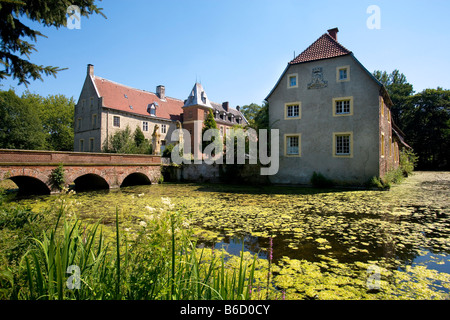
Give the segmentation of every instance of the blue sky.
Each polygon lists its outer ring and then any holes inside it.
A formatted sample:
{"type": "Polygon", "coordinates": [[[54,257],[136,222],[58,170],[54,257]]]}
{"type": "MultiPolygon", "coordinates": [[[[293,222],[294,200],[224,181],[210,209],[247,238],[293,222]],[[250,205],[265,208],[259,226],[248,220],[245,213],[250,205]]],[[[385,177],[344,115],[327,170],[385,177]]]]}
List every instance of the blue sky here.
{"type": "MultiPolygon", "coordinates": [[[[210,100],[217,102],[229,101],[232,107],[255,103],[260,104],[273,87],[289,61],[306,48],[330,28],[339,27],[338,41],[354,53],[357,59],[370,71],[399,69],[413,85],[416,92],[439,86],[450,90],[450,18],[450,0],[408,1],[344,0],[340,1],[268,0],[167,0],[161,1],[145,0],[106,0],[99,3],[108,19],[97,15],[81,19],[81,29],[44,28],[37,24],[31,24],[49,38],[38,38],[37,51],[30,56],[34,63],[68,68],[56,77],[44,77],[44,82],[32,80],[28,90],[42,95],[61,94],[78,99],[86,73],[86,64],[94,64],[96,75],[133,87],[154,92],[157,85],[165,85],[167,96],[186,100],[196,80],[202,83],[210,100]],[[371,15],[366,11],[371,4],[380,7],[380,29],[368,29],[366,22],[371,15]]],[[[16,80],[1,81],[3,91],[13,86],[20,95],[25,89],[24,85],[18,86],[16,80]]]]}

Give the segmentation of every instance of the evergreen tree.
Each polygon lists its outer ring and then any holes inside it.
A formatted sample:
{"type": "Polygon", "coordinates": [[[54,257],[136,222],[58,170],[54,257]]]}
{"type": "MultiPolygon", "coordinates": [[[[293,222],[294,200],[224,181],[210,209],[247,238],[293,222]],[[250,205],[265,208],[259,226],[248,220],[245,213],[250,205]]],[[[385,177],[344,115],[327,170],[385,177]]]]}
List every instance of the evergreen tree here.
{"type": "MultiPolygon", "coordinates": [[[[209,110],[208,114],[206,118],[203,123],[202,136],[203,137],[205,132],[210,129],[213,129],[218,130],[217,124],[214,118],[214,116],[212,110],[209,110]]],[[[214,143],[217,147],[219,143],[224,143],[220,141],[216,141],[215,137],[213,136],[211,140],[212,141],[202,141],[202,150],[204,150],[209,144],[214,143]]]]}
{"type": "Polygon", "coordinates": [[[42,74],[56,76],[57,72],[65,69],[57,67],[37,65],[23,58],[24,56],[28,58],[33,51],[37,51],[34,44],[25,40],[28,38],[36,43],[38,36],[45,36],[40,32],[25,24],[25,23],[36,22],[46,27],[54,27],[59,28],[66,25],[68,15],[67,10],[70,5],[74,5],[79,6],[81,17],[88,17],[94,13],[104,15],[101,8],[94,4],[95,0],[73,0],[69,1],[51,0],[29,0],[25,1],[15,0],[0,0],[0,59],[4,69],[0,71],[0,79],[5,79],[10,76],[18,80],[20,84],[29,84],[29,78],[34,80],[38,79],[42,80],[42,74]]]}

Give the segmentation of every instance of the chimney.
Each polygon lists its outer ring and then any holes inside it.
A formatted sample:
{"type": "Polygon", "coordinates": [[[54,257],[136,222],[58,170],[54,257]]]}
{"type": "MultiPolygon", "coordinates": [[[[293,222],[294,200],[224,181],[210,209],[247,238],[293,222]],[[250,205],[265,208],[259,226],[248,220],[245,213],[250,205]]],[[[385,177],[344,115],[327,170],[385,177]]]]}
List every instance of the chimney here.
{"type": "Polygon", "coordinates": [[[87,73],[88,75],[93,76],[94,74],[94,65],[90,64],[88,64],[87,67],[87,73]]]}
{"type": "Polygon", "coordinates": [[[222,106],[224,109],[224,110],[228,112],[229,106],[229,102],[224,102],[223,101],[222,106]]]}
{"type": "Polygon", "coordinates": [[[337,33],[339,32],[338,28],[335,28],[331,29],[327,30],[327,31],[332,38],[337,41],[337,33]]]}
{"type": "Polygon", "coordinates": [[[161,98],[161,100],[165,99],[165,86],[161,85],[158,85],[156,88],[156,93],[160,100],[161,98]]]}
{"type": "Polygon", "coordinates": [[[236,110],[239,111],[240,111],[240,106],[236,106],[236,110]]]}

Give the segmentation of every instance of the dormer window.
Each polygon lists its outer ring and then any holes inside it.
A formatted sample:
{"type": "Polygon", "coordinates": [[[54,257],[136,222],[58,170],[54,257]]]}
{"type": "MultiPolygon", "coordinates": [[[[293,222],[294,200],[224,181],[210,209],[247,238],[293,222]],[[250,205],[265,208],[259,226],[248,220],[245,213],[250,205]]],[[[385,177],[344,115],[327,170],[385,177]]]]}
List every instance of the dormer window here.
{"type": "Polygon", "coordinates": [[[158,107],[158,104],[156,102],[149,104],[147,107],[147,112],[152,116],[156,116],[156,107],[158,107]]]}
{"type": "Polygon", "coordinates": [[[202,102],[206,104],[206,99],[204,91],[203,91],[201,95],[201,98],[202,102]]]}

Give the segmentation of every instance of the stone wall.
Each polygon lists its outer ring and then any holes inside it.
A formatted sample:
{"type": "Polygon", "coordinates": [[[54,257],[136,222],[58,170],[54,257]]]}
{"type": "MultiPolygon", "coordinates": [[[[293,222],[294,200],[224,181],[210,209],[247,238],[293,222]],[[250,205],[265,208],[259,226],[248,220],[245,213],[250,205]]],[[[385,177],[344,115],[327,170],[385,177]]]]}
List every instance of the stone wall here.
{"type": "Polygon", "coordinates": [[[269,183],[268,176],[260,176],[260,165],[239,165],[217,164],[210,165],[203,163],[201,164],[184,164],[179,166],[173,165],[167,165],[163,166],[162,173],[164,181],[179,182],[194,182],[217,183],[244,184],[257,185],[269,183]]]}

